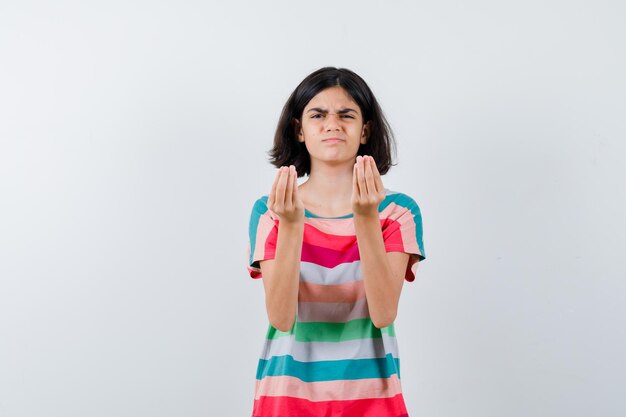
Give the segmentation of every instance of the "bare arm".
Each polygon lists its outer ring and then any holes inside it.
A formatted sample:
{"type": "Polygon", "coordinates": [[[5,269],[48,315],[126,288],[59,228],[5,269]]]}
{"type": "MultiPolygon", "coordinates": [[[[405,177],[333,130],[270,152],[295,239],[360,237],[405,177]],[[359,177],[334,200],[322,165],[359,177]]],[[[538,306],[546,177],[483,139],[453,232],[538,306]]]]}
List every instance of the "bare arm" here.
{"type": "Polygon", "coordinates": [[[300,265],[304,228],[304,206],[297,193],[297,175],[293,166],[286,169],[284,167],[279,170],[268,199],[268,208],[280,217],[278,228],[277,245],[274,259],[261,261],[260,265],[264,284],[267,315],[272,326],[281,331],[287,331],[291,329],[295,320],[299,285],[300,265]]]}
{"type": "Polygon", "coordinates": [[[279,226],[275,259],[260,261],[265,291],[266,308],[269,320],[272,326],[282,331],[288,331],[292,326],[295,319],[299,285],[300,259],[303,237],[303,225],[291,225],[283,224],[279,226]]]}
{"type": "Polygon", "coordinates": [[[370,317],[375,326],[379,328],[386,327],[393,323],[396,317],[401,290],[403,286],[405,273],[408,263],[409,254],[401,252],[386,252],[378,215],[374,217],[355,217],[355,225],[361,263],[361,267],[370,317]]]}
{"type": "Polygon", "coordinates": [[[373,157],[357,157],[353,175],[353,191],[352,202],[354,213],[354,220],[366,296],[371,320],[377,328],[388,327],[396,318],[400,295],[409,258],[409,254],[400,252],[386,252],[378,213],[378,207],[385,197],[385,191],[373,157]]]}

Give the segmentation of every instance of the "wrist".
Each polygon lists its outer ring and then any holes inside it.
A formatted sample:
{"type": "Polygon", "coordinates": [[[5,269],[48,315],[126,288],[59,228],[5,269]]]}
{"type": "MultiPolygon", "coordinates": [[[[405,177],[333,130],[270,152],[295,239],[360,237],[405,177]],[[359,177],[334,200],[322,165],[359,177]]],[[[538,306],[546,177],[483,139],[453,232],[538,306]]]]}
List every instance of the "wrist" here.
{"type": "Polygon", "coordinates": [[[304,227],[304,219],[298,220],[285,220],[281,219],[280,221],[279,219],[279,229],[283,229],[296,230],[300,229],[304,227]]]}
{"type": "Polygon", "coordinates": [[[372,220],[378,221],[379,219],[379,215],[378,211],[374,212],[370,212],[360,213],[355,212],[354,215],[355,222],[361,222],[366,221],[364,222],[374,221],[372,220]]]}

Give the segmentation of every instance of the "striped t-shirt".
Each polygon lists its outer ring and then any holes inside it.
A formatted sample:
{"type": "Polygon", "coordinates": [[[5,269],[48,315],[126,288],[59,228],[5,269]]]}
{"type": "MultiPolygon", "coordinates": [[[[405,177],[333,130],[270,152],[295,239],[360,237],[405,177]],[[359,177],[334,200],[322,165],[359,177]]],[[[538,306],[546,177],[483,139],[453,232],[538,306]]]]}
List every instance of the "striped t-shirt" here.
{"type": "MultiPolygon", "coordinates": [[[[317,216],[305,209],[305,220],[301,259],[297,314],[293,327],[287,332],[278,331],[270,323],[257,369],[252,417],[324,417],[328,416],[357,417],[408,417],[401,389],[399,356],[394,325],[379,329],[375,327],[370,319],[361,271],[356,234],[352,215],[330,218],[317,216]]],[[[411,254],[405,275],[406,281],[413,281],[419,260],[425,259],[420,209],[414,200],[405,194],[386,189],[386,197],[379,206],[379,217],[386,252],[398,251],[411,254]]],[[[279,224],[278,216],[267,208],[267,195],[256,200],[252,210],[249,226],[248,270],[251,278],[262,278],[259,261],[274,258],[279,224]]]]}

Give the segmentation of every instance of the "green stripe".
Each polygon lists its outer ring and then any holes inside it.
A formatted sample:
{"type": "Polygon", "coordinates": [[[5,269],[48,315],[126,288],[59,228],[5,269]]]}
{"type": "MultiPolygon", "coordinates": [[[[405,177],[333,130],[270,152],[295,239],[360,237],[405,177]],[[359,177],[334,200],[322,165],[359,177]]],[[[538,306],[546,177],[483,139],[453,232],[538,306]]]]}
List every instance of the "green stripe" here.
{"type": "Polygon", "coordinates": [[[381,338],[383,333],[395,337],[395,331],[393,322],[390,326],[380,329],[375,327],[369,318],[362,318],[340,323],[328,322],[300,322],[296,320],[291,330],[287,332],[283,332],[270,325],[267,334],[266,338],[271,340],[286,336],[295,335],[295,340],[299,342],[339,342],[347,340],[373,338],[381,338]]]}

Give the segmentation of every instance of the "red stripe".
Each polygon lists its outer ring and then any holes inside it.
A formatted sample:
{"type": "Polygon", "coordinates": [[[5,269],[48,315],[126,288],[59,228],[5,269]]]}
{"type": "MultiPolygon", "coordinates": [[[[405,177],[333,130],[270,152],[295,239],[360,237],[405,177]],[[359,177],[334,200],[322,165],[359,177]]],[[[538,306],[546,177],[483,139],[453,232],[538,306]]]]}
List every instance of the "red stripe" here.
{"type": "Polygon", "coordinates": [[[313,245],[303,241],[301,261],[314,263],[327,268],[332,268],[343,263],[350,263],[360,259],[360,255],[356,243],[344,252],[313,245]]]}
{"type": "Polygon", "coordinates": [[[276,227],[269,232],[265,242],[263,258],[264,260],[269,259],[274,259],[275,251],[276,251],[277,243],[278,228],[276,227]]]}
{"type": "Polygon", "coordinates": [[[386,246],[389,245],[396,245],[405,246],[402,239],[402,235],[400,232],[400,226],[401,226],[399,222],[391,219],[386,219],[383,221],[381,221],[381,225],[383,237],[383,240],[386,246]]]}
{"type": "Polygon", "coordinates": [[[299,398],[282,396],[263,396],[254,401],[253,417],[330,417],[334,416],[351,417],[407,417],[408,415],[402,394],[397,394],[395,397],[352,400],[342,400],[314,402],[299,398]]]}
{"type": "MultiPolygon", "coordinates": [[[[304,237],[303,241],[314,246],[321,247],[338,251],[344,252],[352,247],[356,242],[356,235],[339,235],[326,233],[305,222],[304,237]]],[[[399,231],[401,226],[400,222],[389,218],[380,219],[381,229],[383,233],[383,239],[386,243],[393,244],[402,244],[402,237],[399,231]]]]}
{"type": "Polygon", "coordinates": [[[305,222],[304,237],[304,242],[316,246],[334,250],[344,252],[356,243],[356,235],[352,235],[344,236],[325,233],[305,222]]]}
{"type": "MultiPolygon", "coordinates": [[[[301,261],[314,263],[327,268],[332,268],[343,263],[349,263],[360,260],[360,256],[355,235],[349,236],[339,236],[324,233],[309,225],[305,224],[305,236],[302,247],[301,261]]],[[[383,240],[387,249],[391,248],[404,247],[401,233],[398,233],[401,224],[396,221],[389,219],[381,220],[381,225],[383,236],[383,240]]],[[[264,247],[263,259],[274,259],[275,256],[278,228],[273,228],[268,235],[264,247]]],[[[261,277],[260,272],[255,272],[253,277],[261,277]]]]}

